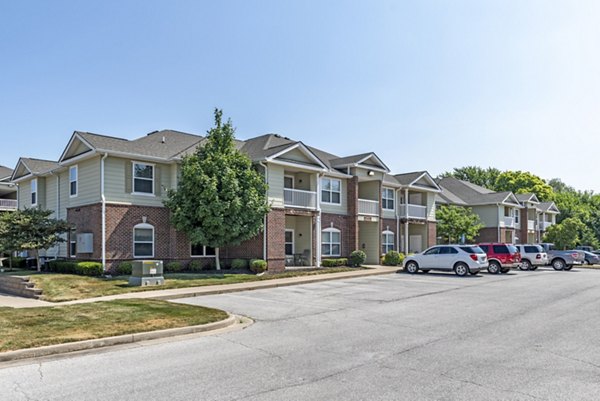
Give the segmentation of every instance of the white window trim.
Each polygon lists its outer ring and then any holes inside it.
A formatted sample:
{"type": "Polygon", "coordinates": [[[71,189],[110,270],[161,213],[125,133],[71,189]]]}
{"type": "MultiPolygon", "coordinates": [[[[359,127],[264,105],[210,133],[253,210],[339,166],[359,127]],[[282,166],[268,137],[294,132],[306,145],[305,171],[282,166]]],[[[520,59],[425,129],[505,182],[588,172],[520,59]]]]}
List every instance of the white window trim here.
{"type": "MultiPolygon", "coordinates": [[[[323,177],[321,182],[321,194],[319,194],[321,198],[321,203],[323,204],[336,205],[341,205],[342,203],[342,182],[340,179],[325,177],[323,177]],[[330,200],[334,198],[331,195],[334,193],[338,193],[337,191],[333,191],[332,189],[328,190],[324,189],[323,180],[330,180],[332,184],[334,180],[335,181],[338,181],[340,185],[340,192],[339,190],[340,198],[340,202],[333,202],[329,201],[329,202],[323,200],[322,192],[327,191],[331,194],[330,195],[330,200]]],[[[333,185],[329,186],[332,187],[333,185]]]]}
{"type": "MultiPolygon", "coordinates": [[[[388,230],[384,230],[381,234],[382,238],[382,249],[384,245],[389,245],[391,244],[392,248],[391,250],[395,250],[395,233],[392,231],[388,230]],[[390,244],[390,242],[384,243],[383,240],[384,234],[386,237],[390,235],[392,236],[392,240],[390,244]]],[[[387,246],[386,247],[387,250],[387,246]]]]}
{"type": "Polygon", "coordinates": [[[69,245],[68,249],[69,257],[72,258],[76,258],[77,256],[77,236],[76,231],[71,231],[69,234],[69,245]],[[72,246],[73,242],[75,245],[75,253],[72,253],[72,246]]]}
{"type": "MultiPolygon", "coordinates": [[[[154,197],[155,183],[154,184],[155,178],[155,173],[156,171],[155,164],[151,163],[134,161],[132,163],[132,194],[134,195],[149,196],[154,197]],[[152,166],[152,180],[151,178],[152,185],[152,193],[140,192],[135,192],[135,179],[136,181],[135,170],[135,165],[137,164],[147,166],[152,166]]],[[[139,177],[137,179],[145,180],[146,181],[150,181],[150,179],[139,177]]]]}
{"type": "Polygon", "coordinates": [[[203,255],[196,255],[192,254],[193,244],[190,243],[190,257],[193,258],[216,258],[216,255],[206,255],[206,247],[207,246],[203,245],[203,255]]]}
{"type": "Polygon", "coordinates": [[[332,228],[327,228],[322,230],[322,233],[328,232],[331,233],[339,233],[340,235],[340,241],[339,243],[335,242],[324,242],[322,241],[321,245],[321,249],[323,244],[329,244],[329,249],[331,253],[333,243],[334,244],[339,244],[340,253],[336,254],[325,254],[323,253],[322,257],[339,257],[341,256],[342,248],[342,241],[341,230],[331,227],[332,228]]]}
{"type": "Polygon", "coordinates": [[[132,252],[134,258],[154,258],[155,248],[155,231],[154,227],[150,224],[145,223],[141,223],[134,226],[132,232],[132,252]],[[152,229],[152,242],[146,241],[135,241],[135,229],[152,229]],[[139,256],[135,254],[135,247],[136,243],[152,243],[152,255],[143,255],[139,256]]]}
{"type": "MultiPolygon", "coordinates": [[[[293,229],[287,229],[287,228],[284,230],[287,234],[287,232],[291,232],[292,234],[292,243],[291,241],[292,249],[292,254],[290,255],[285,254],[287,255],[285,256],[293,256],[295,252],[295,230],[293,229]]],[[[285,234],[284,237],[284,251],[285,249],[285,245],[289,244],[289,242],[286,242],[285,239],[285,234]]]]}
{"type": "Polygon", "coordinates": [[[382,190],[382,208],[385,210],[389,210],[394,211],[395,209],[395,193],[396,191],[392,188],[383,187],[382,190]],[[383,196],[386,191],[391,191],[393,197],[389,198],[387,198],[383,196]],[[387,202],[384,202],[384,200],[390,200],[391,198],[392,203],[392,208],[388,208],[387,206],[387,202]]]}
{"type": "Polygon", "coordinates": [[[31,206],[37,206],[39,202],[39,195],[38,180],[39,179],[35,178],[31,180],[30,187],[30,201],[33,194],[35,193],[35,202],[31,202],[31,206]],[[35,182],[35,192],[33,189],[33,185],[35,182]]]}
{"type": "Polygon", "coordinates": [[[78,182],[78,165],[74,165],[69,168],[69,196],[70,198],[74,198],[78,196],[79,187],[78,182]],[[76,183],[75,188],[76,189],[75,194],[71,194],[71,185],[74,181],[76,183]],[[71,180],[71,172],[74,168],[75,174],[75,180],[71,180]]]}

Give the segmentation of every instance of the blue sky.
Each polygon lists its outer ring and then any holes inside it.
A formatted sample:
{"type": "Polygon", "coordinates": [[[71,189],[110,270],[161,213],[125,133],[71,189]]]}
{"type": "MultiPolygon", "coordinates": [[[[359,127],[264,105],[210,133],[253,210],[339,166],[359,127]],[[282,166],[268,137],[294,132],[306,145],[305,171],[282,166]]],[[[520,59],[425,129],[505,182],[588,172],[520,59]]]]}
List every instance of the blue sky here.
{"type": "Polygon", "coordinates": [[[14,167],[19,156],[57,159],[75,129],[134,139],[156,129],[168,128],[203,134],[212,124],[212,109],[219,106],[234,123],[241,139],[273,131],[342,156],[372,150],[396,173],[428,169],[433,175],[466,165],[530,171],[545,178],[558,177],[579,189],[600,190],[600,181],[592,177],[600,168],[600,54],[600,2],[592,1],[183,1],[4,1],[0,2],[0,135],[2,146],[0,164],[14,167]]]}

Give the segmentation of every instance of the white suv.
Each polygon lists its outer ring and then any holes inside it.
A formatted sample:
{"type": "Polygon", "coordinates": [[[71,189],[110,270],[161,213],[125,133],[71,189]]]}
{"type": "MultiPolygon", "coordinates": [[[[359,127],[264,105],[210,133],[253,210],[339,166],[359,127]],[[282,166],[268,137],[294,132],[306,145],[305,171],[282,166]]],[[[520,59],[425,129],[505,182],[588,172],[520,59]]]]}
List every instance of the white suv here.
{"type": "Polygon", "coordinates": [[[515,245],[519,251],[521,255],[521,263],[520,270],[536,270],[540,266],[544,266],[549,264],[548,256],[543,247],[539,245],[531,244],[518,244],[520,245],[515,245]]]}
{"type": "Polygon", "coordinates": [[[404,270],[409,273],[414,274],[421,270],[426,273],[432,270],[453,271],[459,276],[465,276],[469,273],[473,275],[479,273],[479,271],[488,267],[488,263],[487,256],[483,250],[476,245],[438,245],[429,248],[422,252],[414,255],[408,256],[404,262],[404,270]]]}

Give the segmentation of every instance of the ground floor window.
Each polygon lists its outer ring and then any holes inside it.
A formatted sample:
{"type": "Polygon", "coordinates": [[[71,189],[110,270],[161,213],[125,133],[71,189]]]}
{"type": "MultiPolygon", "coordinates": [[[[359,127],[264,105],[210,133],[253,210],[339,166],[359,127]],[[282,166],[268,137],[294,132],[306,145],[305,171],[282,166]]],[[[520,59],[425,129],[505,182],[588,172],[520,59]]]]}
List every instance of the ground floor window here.
{"type": "Polygon", "coordinates": [[[133,238],[133,253],[135,258],[150,257],[150,258],[154,257],[154,228],[151,224],[142,223],[144,224],[139,224],[134,227],[133,238]]]}
{"type": "Polygon", "coordinates": [[[285,255],[289,256],[294,254],[294,230],[289,229],[285,229],[285,255]]]}
{"type": "Polygon", "coordinates": [[[329,228],[322,231],[322,256],[341,256],[341,231],[337,229],[333,228],[329,228]]]}
{"type": "Polygon", "coordinates": [[[394,250],[394,233],[391,231],[387,230],[382,232],[382,254],[385,254],[390,251],[394,250]]]}
{"type": "Polygon", "coordinates": [[[196,245],[192,244],[191,247],[191,257],[210,257],[215,256],[215,249],[207,246],[201,245],[196,245]]]}

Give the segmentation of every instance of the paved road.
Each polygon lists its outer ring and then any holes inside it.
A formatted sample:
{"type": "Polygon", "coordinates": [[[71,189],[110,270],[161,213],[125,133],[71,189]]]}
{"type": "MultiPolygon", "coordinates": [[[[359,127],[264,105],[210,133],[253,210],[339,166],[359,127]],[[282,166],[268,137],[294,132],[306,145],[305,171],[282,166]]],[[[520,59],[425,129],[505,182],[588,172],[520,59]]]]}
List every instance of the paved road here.
{"type": "Polygon", "coordinates": [[[180,302],[213,306],[256,318],[256,323],[241,331],[116,348],[88,354],[30,362],[0,368],[0,400],[274,400],[595,400],[600,400],[600,271],[582,270],[567,272],[541,271],[512,273],[508,275],[459,278],[449,274],[392,275],[187,299],[180,302]]]}

